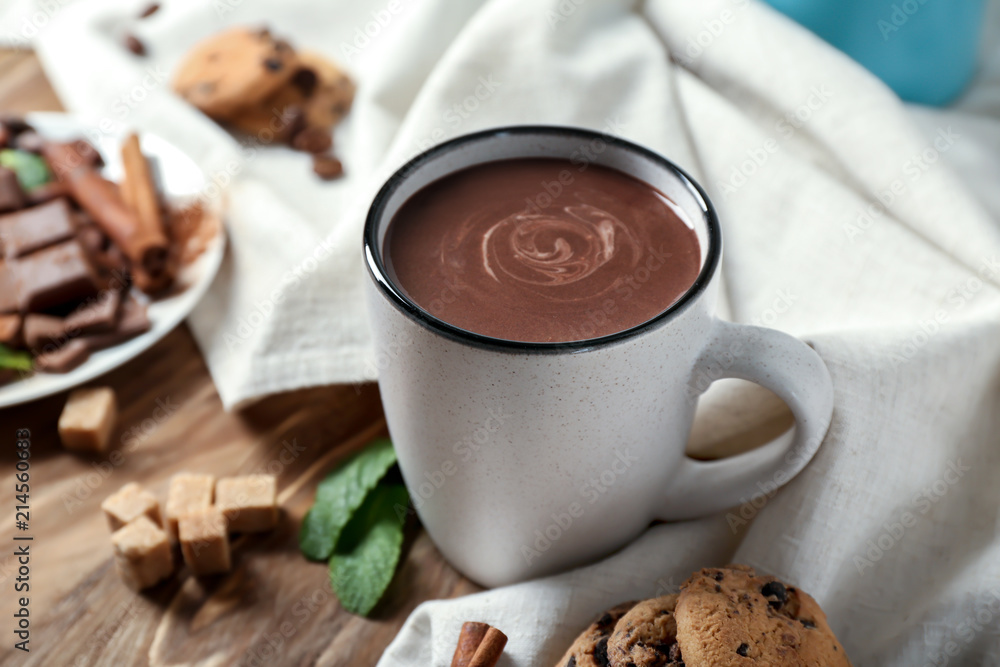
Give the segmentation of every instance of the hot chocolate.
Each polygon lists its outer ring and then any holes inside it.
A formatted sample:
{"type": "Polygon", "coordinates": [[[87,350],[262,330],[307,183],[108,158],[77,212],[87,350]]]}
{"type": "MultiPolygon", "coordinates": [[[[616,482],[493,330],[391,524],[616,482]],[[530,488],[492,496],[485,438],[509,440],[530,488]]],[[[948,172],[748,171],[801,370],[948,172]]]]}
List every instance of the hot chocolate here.
{"type": "Polygon", "coordinates": [[[387,228],[383,253],[391,277],[417,305],[449,324],[482,335],[514,341],[561,342],[597,338],[643,324],[673,305],[694,283],[701,265],[699,240],[676,206],[654,187],[619,171],[593,164],[583,165],[560,159],[527,158],[496,161],[467,168],[427,185],[403,204],[387,228]]]}

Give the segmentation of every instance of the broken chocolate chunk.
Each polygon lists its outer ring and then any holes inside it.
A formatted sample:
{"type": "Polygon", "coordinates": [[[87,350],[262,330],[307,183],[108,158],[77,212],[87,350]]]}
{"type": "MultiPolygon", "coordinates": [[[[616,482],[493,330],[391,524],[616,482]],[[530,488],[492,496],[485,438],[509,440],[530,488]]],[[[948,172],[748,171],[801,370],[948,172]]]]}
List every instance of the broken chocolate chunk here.
{"type": "Polygon", "coordinates": [[[11,265],[17,280],[20,312],[42,312],[95,296],[98,291],[97,277],[95,271],[87,259],[83,248],[75,238],[22,257],[11,265]]]}
{"type": "Polygon", "coordinates": [[[146,332],[150,329],[151,325],[148,315],[146,306],[138,302],[135,297],[131,296],[122,304],[118,321],[113,330],[106,333],[96,334],[82,337],[78,340],[85,340],[91,350],[98,350],[113,346],[146,332]]]}
{"type": "Polygon", "coordinates": [[[39,371],[54,373],[63,373],[68,372],[76,368],[86,361],[90,354],[90,350],[86,342],[81,339],[73,339],[62,347],[50,352],[45,352],[34,359],[35,369],[39,371]]]}
{"type": "Polygon", "coordinates": [[[72,336],[111,332],[117,327],[122,298],[122,291],[115,289],[107,289],[102,291],[98,297],[82,304],[65,318],[64,323],[65,331],[72,336]]]}
{"type": "Polygon", "coordinates": [[[12,211],[20,209],[24,207],[26,203],[25,195],[21,187],[16,174],[13,170],[4,167],[0,167],[0,212],[12,211]]]}
{"type": "Polygon", "coordinates": [[[23,320],[23,338],[27,347],[36,355],[59,348],[68,340],[65,331],[64,321],[60,318],[42,314],[28,314],[23,320]]]}
{"type": "Polygon", "coordinates": [[[5,258],[20,257],[71,238],[75,230],[70,209],[66,200],[62,198],[14,213],[0,216],[0,236],[3,240],[5,258]]]}

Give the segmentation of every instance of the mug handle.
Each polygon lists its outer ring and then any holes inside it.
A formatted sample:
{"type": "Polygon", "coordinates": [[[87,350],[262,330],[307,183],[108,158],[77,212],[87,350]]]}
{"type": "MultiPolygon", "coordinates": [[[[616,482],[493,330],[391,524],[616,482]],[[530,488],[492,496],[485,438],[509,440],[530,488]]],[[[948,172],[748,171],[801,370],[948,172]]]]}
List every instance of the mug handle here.
{"type": "Polygon", "coordinates": [[[659,518],[663,520],[680,520],[719,512],[735,506],[760,493],[769,494],[789,481],[802,470],[817,451],[830,425],[833,409],[833,386],[828,370],[819,356],[812,348],[798,339],[776,330],[715,320],[711,338],[696,363],[689,396],[694,401],[713,381],[724,378],[737,378],[750,381],[769,389],[787,403],[795,418],[794,431],[748,452],[713,461],[698,461],[685,455],[664,499],[659,518]],[[708,378],[703,387],[698,385],[699,378],[708,378]]]}

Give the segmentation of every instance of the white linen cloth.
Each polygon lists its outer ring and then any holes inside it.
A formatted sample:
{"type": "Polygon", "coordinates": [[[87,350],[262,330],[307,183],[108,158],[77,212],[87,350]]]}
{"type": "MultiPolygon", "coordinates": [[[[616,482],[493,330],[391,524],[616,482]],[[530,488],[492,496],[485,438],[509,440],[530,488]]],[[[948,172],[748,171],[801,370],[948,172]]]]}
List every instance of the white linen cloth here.
{"type": "MultiPolygon", "coordinates": [[[[364,277],[359,249],[362,218],[374,191],[394,168],[428,144],[492,125],[545,122],[586,126],[620,134],[671,157],[701,180],[720,210],[726,240],[724,293],[732,319],[777,327],[810,341],[830,368],[837,394],[833,426],[814,462],[783,490],[725,515],[655,528],[607,561],[568,574],[417,608],[379,665],[447,665],[463,620],[494,623],[511,637],[502,666],[551,665],[592,616],[620,600],[670,591],[697,567],[738,560],[800,585],[817,598],[856,665],[1000,665],[1000,410],[1000,195],[994,186],[1000,176],[1000,61],[993,46],[980,86],[956,111],[908,110],[881,83],[840,53],[764,6],[740,0],[551,0],[311,2],[304,0],[169,0],[153,18],[136,24],[130,17],[143,3],[85,0],[54,13],[35,43],[66,106],[112,125],[137,125],[178,143],[220,180],[229,180],[231,251],[217,284],[189,321],[227,407],[272,392],[309,385],[370,379],[375,371],[359,293],[364,277]],[[194,41],[232,23],[261,24],[346,63],[360,83],[354,111],[335,136],[349,175],[337,184],[317,184],[304,157],[279,148],[246,149],[172,95],[162,77],[194,41]],[[126,28],[148,43],[150,59],[135,59],[118,46],[126,28]]],[[[703,420],[697,429],[709,434],[748,428],[754,411],[743,409],[735,425],[703,420]]]]}

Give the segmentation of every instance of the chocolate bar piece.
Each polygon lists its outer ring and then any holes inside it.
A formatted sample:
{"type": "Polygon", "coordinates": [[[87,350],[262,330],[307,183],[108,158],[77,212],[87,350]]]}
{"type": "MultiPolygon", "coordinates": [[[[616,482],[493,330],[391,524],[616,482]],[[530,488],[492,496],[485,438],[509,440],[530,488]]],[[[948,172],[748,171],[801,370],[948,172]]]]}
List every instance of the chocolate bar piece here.
{"type": "Polygon", "coordinates": [[[65,331],[72,336],[102,333],[114,331],[118,323],[120,310],[122,302],[122,291],[117,289],[107,289],[102,291],[96,299],[88,300],[67,316],[64,322],[65,331]]]}
{"type": "Polygon", "coordinates": [[[7,313],[13,313],[18,311],[18,288],[17,275],[12,266],[0,259],[0,314],[7,313]]]}
{"type": "Polygon", "coordinates": [[[62,347],[50,352],[45,352],[35,358],[35,370],[53,373],[63,373],[71,371],[86,361],[90,354],[90,350],[86,342],[82,339],[73,339],[62,347]]]}
{"type": "Polygon", "coordinates": [[[78,241],[73,239],[33,253],[18,260],[14,265],[18,283],[20,312],[41,312],[95,296],[98,292],[97,276],[78,241]]]}
{"type": "Polygon", "coordinates": [[[9,347],[18,347],[21,342],[22,317],[19,314],[13,313],[11,314],[4,314],[0,315],[0,343],[9,347]]]}
{"type": "Polygon", "coordinates": [[[98,350],[113,346],[146,332],[150,329],[151,323],[148,317],[146,306],[138,302],[134,297],[130,296],[121,306],[118,322],[113,330],[106,333],[97,334],[86,336],[80,339],[86,341],[91,350],[98,350]]]}
{"type": "Polygon", "coordinates": [[[23,320],[23,334],[25,345],[37,355],[54,350],[63,345],[68,339],[65,333],[65,327],[64,320],[60,318],[42,314],[28,314],[23,320]]]}
{"type": "Polygon", "coordinates": [[[18,181],[16,173],[12,170],[4,167],[0,167],[0,212],[11,211],[20,209],[24,207],[26,202],[24,193],[18,181]]]}
{"type": "Polygon", "coordinates": [[[0,236],[4,239],[5,257],[10,258],[20,257],[71,238],[75,231],[70,209],[66,199],[61,198],[42,205],[26,209],[16,213],[0,216],[0,236]]]}
{"type": "Polygon", "coordinates": [[[46,203],[60,197],[68,196],[69,192],[68,188],[64,182],[60,181],[49,181],[31,189],[26,194],[27,205],[33,206],[46,203]]]}

